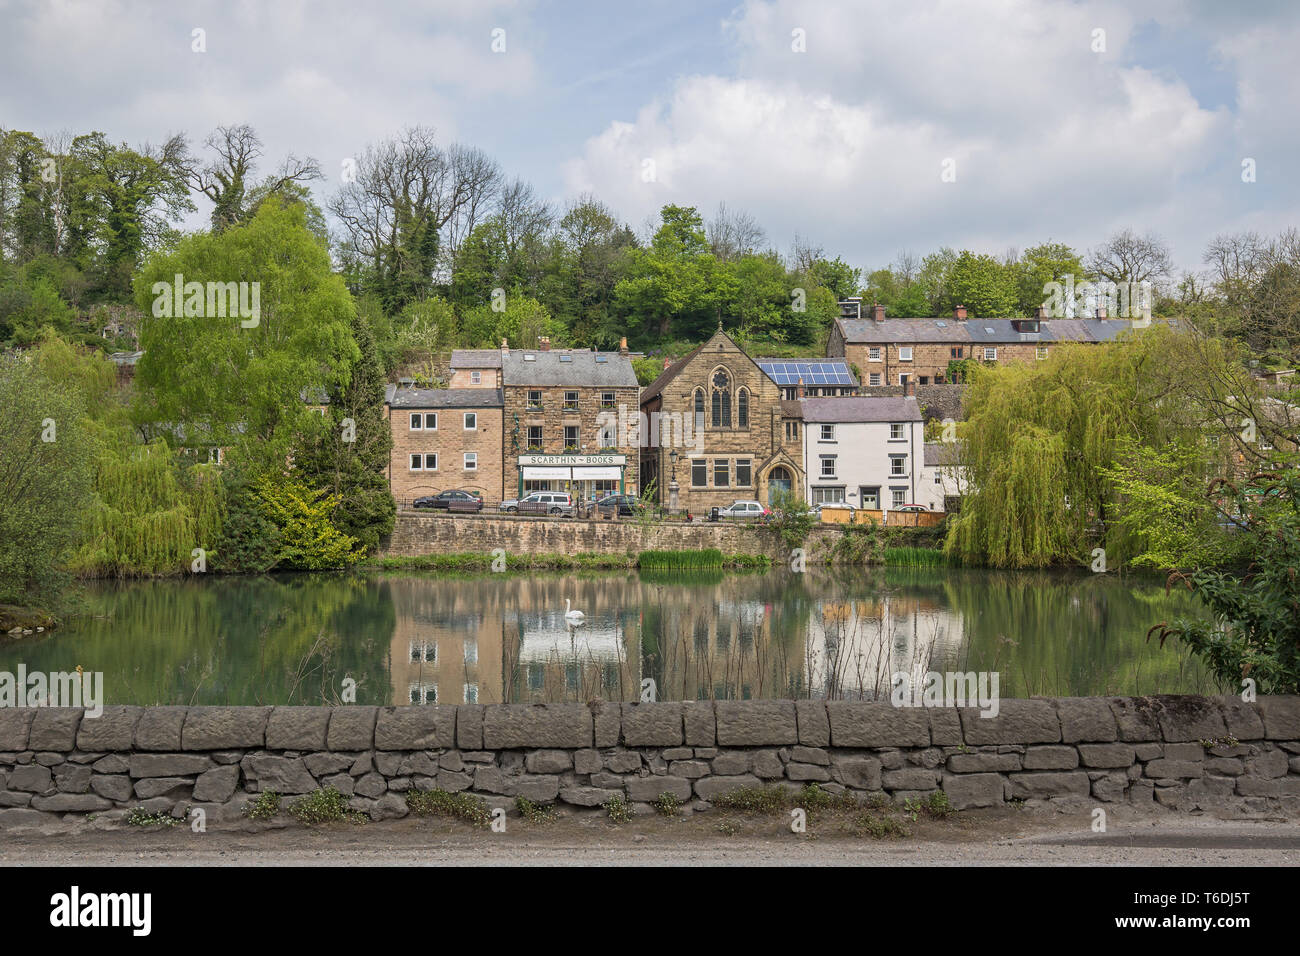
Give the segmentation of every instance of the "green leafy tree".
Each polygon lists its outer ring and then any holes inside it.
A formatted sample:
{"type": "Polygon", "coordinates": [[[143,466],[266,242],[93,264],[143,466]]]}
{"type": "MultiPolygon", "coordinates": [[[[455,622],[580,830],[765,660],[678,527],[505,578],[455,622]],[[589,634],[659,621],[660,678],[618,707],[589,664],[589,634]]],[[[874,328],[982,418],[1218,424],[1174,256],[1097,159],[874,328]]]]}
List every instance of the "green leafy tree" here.
{"type": "Polygon", "coordinates": [[[60,388],[26,357],[0,354],[0,494],[0,603],[48,607],[57,601],[70,581],[64,567],[76,545],[81,521],[78,506],[87,499],[91,488],[94,439],[85,425],[85,410],[78,392],[60,388]]]}
{"type": "Polygon", "coordinates": [[[965,305],[970,316],[1002,317],[1018,315],[1018,294],[1014,272],[991,256],[962,251],[954,262],[946,284],[947,311],[958,305],[965,305]]]}
{"type": "Polygon", "coordinates": [[[1246,677],[1256,682],[1259,692],[1267,694],[1300,694],[1300,471],[1293,467],[1281,472],[1256,475],[1249,482],[1216,484],[1211,491],[1226,494],[1226,507],[1216,506],[1217,514],[1238,528],[1250,563],[1242,570],[1196,570],[1171,574],[1170,585],[1182,584],[1203,602],[1212,615],[1207,619],[1183,619],[1151,628],[1162,643],[1172,637],[1187,645],[1227,686],[1237,688],[1246,677]]]}
{"type": "Polygon", "coordinates": [[[251,220],[217,235],[200,233],[183,239],[173,251],[151,258],[136,280],[136,302],[145,314],[139,338],[145,353],[137,367],[137,413],[148,434],[166,434],[185,443],[229,448],[237,456],[260,460],[268,468],[284,461],[299,437],[320,427],[320,419],[311,413],[303,398],[310,389],[343,389],[360,356],[350,328],[355,307],[341,279],[331,271],[328,253],[307,228],[302,207],[265,202],[251,220]],[[256,317],[210,315],[205,297],[198,314],[164,314],[154,313],[155,302],[171,295],[176,274],[186,282],[247,283],[258,283],[260,306],[256,317]]]}
{"type": "Polygon", "coordinates": [[[1050,282],[1064,282],[1065,276],[1073,276],[1076,283],[1086,281],[1088,274],[1078,253],[1069,246],[1062,243],[1047,242],[1025,250],[1013,267],[1016,278],[1018,314],[1028,316],[1035,314],[1035,309],[1044,303],[1048,297],[1043,288],[1050,282]]]}
{"type": "Polygon", "coordinates": [[[266,473],[254,481],[252,487],[255,502],[263,517],[276,529],[280,544],[276,568],[315,571],[347,568],[365,556],[356,539],[340,531],[334,522],[334,515],[339,504],[337,495],[319,493],[294,477],[266,473]]]}

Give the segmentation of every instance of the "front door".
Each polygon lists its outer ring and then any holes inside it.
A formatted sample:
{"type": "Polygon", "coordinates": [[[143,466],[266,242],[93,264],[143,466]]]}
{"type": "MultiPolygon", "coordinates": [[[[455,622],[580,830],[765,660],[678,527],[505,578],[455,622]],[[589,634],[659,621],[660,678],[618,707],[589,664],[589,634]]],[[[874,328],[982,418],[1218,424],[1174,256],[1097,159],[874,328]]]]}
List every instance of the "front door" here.
{"type": "Polygon", "coordinates": [[[865,510],[880,510],[880,486],[875,486],[871,487],[865,486],[860,486],[860,507],[865,510]]]}

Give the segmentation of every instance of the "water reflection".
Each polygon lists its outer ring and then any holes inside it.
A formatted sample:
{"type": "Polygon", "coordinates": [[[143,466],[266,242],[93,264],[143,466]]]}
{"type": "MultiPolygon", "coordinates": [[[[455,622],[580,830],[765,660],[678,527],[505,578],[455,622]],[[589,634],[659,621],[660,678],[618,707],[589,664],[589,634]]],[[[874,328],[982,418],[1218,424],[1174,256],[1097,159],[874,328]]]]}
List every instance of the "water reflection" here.
{"type": "Polygon", "coordinates": [[[356,681],[356,702],[406,704],[639,699],[643,682],[653,681],[658,700],[796,697],[869,698],[888,693],[890,674],[901,671],[997,670],[1003,697],[1218,691],[1197,664],[1172,644],[1162,649],[1144,639],[1150,624],[1196,611],[1186,594],[1167,595],[1158,583],[1105,576],[947,571],[857,571],[807,574],[619,573],[448,578],[420,574],[287,576],[105,584],[89,596],[95,615],[41,640],[0,645],[0,669],[103,670],[108,703],[340,703],[347,699],[347,678],[356,681]],[[575,627],[563,616],[566,597],[587,616],[575,627]]]}

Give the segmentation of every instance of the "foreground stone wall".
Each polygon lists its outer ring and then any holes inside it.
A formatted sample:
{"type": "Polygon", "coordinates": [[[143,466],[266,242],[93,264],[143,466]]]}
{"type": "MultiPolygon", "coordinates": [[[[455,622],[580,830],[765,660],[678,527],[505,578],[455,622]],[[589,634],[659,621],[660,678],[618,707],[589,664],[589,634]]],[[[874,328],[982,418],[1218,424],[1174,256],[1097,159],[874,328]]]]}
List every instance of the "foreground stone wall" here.
{"type": "Polygon", "coordinates": [[[192,807],[203,807],[211,823],[241,820],[244,806],[260,791],[273,790],[287,797],[330,785],[351,797],[353,807],[379,819],[406,815],[404,793],[413,788],[474,792],[492,806],[512,807],[516,797],[596,808],[617,794],[637,805],[670,793],[695,810],[734,788],[817,783],[828,791],[886,795],[897,802],[943,790],[956,809],[998,806],[1012,800],[1070,806],[1128,803],[1180,810],[1225,810],[1238,813],[1300,813],[1300,697],[1270,697],[1249,705],[1236,698],[1164,697],[1003,700],[997,718],[983,718],[977,710],[893,708],[890,704],[811,701],[547,704],[380,707],[108,707],[98,719],[71,709],[0,709],[0,828],[37,825],[54,814],[122,812],[136,806],[181,817],[192,807]]]}

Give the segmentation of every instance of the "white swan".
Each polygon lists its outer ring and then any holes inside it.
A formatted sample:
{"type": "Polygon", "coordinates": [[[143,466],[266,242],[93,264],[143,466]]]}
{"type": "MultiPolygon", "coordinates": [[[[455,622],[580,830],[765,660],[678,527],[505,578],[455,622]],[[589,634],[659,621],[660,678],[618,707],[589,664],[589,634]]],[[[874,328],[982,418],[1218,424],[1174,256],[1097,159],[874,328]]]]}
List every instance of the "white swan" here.
{"type": "Polygon", "coordinates": [[[571,603],[570,599],[566,598],[566,611],[564,616],[566,621],[574,623],[578,623],[584,620],[585,616],[583,612],[571,609],[571,603]]]}

